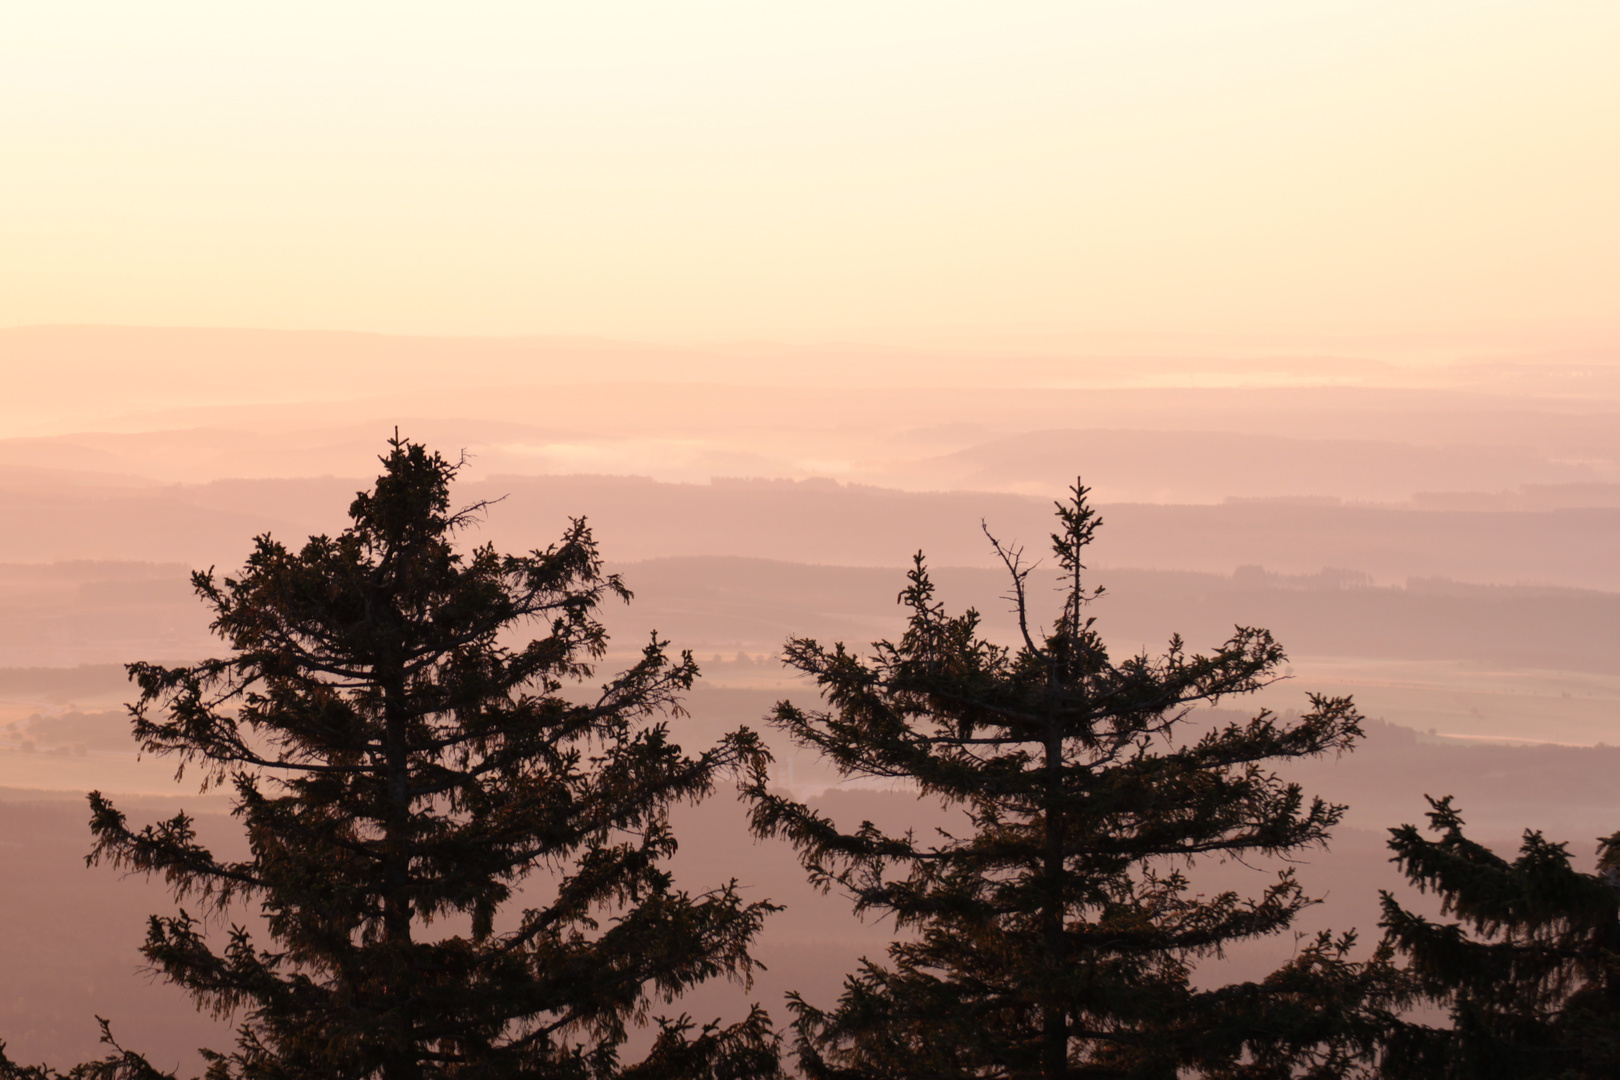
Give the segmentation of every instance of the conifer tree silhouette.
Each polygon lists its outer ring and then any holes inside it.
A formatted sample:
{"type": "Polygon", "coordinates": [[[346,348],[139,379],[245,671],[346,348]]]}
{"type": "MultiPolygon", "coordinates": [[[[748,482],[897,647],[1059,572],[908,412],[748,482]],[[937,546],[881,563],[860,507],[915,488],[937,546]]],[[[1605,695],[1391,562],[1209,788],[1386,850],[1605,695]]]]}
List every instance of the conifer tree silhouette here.
{"type": "Polygon", "coordinates": [[[1404,957],[1428,1000],[1449,1009],[1450,1025],[1437,1028],[1409,1021],[1391,1025],[1385,1056],[1385,1075],[1392,1080],[1597,1080],[1620,1075],[1620,832],[1600,841],[1597,873],[1578,872],[1571,864],[1566,845],[1547,841],[1540,832],[1526,830],[1518,857],[1511,862],[1464,836],[1462,816],[1449,797],[1430,801],[1429,825],[1440,837],[1431,840],[1410,824],[1391,831],[1390,846],[1409,881],[1421,891],[1435,893],[1454,922],[1435,922],[1407,910],[1386,890],[1382,895],[1385,938],[1404,957]]]}
{"type": "MultiPolygon", "coordinates": [[[[232,654],[190,666],[135,665],[134,734],[144,750],[200,769],[206,785],[229,785],[251,852],[235,862],[202,847],[186,814],[135,829],[103,795],[92,793],[93,861],[164,877],[187,909],[151,919],[143,952],[157,972],[191,992],[201,1007],[239,1017],[235,1049],[207,1053],[210,1078],[564,1078],[776,1076],[774,1036],[761,1009],[727,1028],[668,1017],[643,1061],[619,1060],[630,1024],[648,1020],[690,986],[715,977],[750,978],[750,944],[773,905],[743,900],[734,881],[694,896],[676,888],[664,863],[677,847],[667,816],[672,804],[708,795],[720,773],[764,753],[745,729],[695,757],[677,747],[665,722],[698,672],[689,654],[671,660],[655,635],[636,663],[591,694],[564,690],[591,678],[608,639],[596,611],[604,599],[631,595],[602,565],[586,522],[575,519],[558,544],[523,556],[499,555],[488,545],[459,553],[452,539],[484,506],[450,512],[449,485],[460,466],[395,435],[374,490],[356,496],[345,531],[292,550],[263,535],[238,578],[192,577],[232,654]],[[202,915],[245,905],[264,915],[268,942],[235,925],[222,947],[208,939],[202,915]],[[544,635],[519,645],[510,633],[534,622],[544,635]],[[550,879],[544,889],[518,894],[531,874],[550,879]]],[[[74,1074],[147,1080],[147,1063],[121,1051],[74,1074]]]]}
{"type": "Polygon", "coordinates": [[[984,638],[976,611],[947,615],[920,553],[900,599],[910,612],[899,642],[877,641],[868,656],[798,637],[787,642],[785,661],[817,682],[828,706],[822,712],[779,703],[771,721],[800,745],[823,752],[846,776],[902,781],[967,815],[960,835],[893,835],[867,823],[852,831],[776,789],[758,765],[749,789],[755,831],[792,840],[813,883],[847,891],[859,912],[892,916],[901,934],[883,963],[863,961],[835,1007],[821,1008],[793,995],[799,1063],[811,1077],[1268,1077],[1345,1075],[1360,1069],[1400,985],[1384,953],[1363,964],[1349,959],[1355,935],[1319,936],[1264,982],[1197,990],[1191,979],[1194,961],[1231,943],[1284,931],[1309,900],[1289,871],[1254,898],[1193,893],[1183,869],[1195,858],[1290,854],[1324,842],[1345,808],[1311,798],[1270,771],[1275,761],[1347,750],[1361,734],[1351,700],[1312,695],[1310,711],[1289,723],[1262,709],[1247,723],[1201,725],[1191,709],[1256,691],[1278,677],[1285,654],[1266,630],[1240,627],[1216,652],[1192,656],[1175,637],[1163,657],[1111,660],[1086,608],[1102,592],[1083,583],[1083,556],[1101,523],[1077,482],[1052,541],[1066,599],[1049,631],[1030,625],[1030,572],[1019,553],[990,539],[1008,570],[1021,639],[1011,649],[984,638]]]}

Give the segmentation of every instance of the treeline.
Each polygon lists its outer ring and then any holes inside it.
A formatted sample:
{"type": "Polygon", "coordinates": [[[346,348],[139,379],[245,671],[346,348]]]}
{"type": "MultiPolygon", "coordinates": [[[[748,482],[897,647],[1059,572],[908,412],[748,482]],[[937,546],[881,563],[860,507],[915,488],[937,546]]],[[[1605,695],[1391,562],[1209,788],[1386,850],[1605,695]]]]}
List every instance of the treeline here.
{"type": "MultiPolygon", "coordinates": [[[[1286,655],[1266,629],[1239,626],[1219,649],[1112,657],[1096,627],[1084,561],[1101,523],[1079,485],[1059,508],[1051,553],[1064,585],[1051,612],[1021,550],[995,542],[1018,627],[1011,647],[990,639],[973,610],[952,614],[919,555],[903,590],[904,633],[860,651],[794,636],[783,656],[819,689],[817,703],[781,701],[766,722],[846,776],[894,781],[958,812],[960,825],[930,833],[841,823],[774,786],[767,743],[746,725],[693,752],[675,743],[671,728],[699,665],[653,634],[634,665],[604,679],[602,604],[631,597],[579,519],[551,546],[521,556],[455,546],[456,533],[490,507],[450,508],[456,464],[396,437],[374,489],[354,498],[345,530],[291,548],[263,534],[238,576],[193,575],[228,655],[188,666],[132,663],[134,740],[231,792],[248,851],[231,858],[202,842],[188,814],[136,825],[101,793],[91,793],[91,862],[166,880],[183,907],[152,918],[141,950],[152,969],[237,1026],[235,1046],[204,1050],[208,1078],[697,1077],[1058,1077],[1600,1077],[1620,1072],[1620,902],[1608,840],[1596,875],[1575,870],[1568,851],[1530,832],[1512,863],[1470,840],[1448,798],[1433,801],[1429,831],[1396,829],[1390,844],[1410,883],[1441,898],[1445,922],[1383,897],[1383,941],[1367,952],[1352,929],[1305,939],[1276,971],[1238,984],[1213,979],[1223,949],[1287,933],[1314,899],[1289,868],[1254,893],[1198,891],[1190,874],[1210,860],[1289,859],[1326,844],[1346,810],[1281,775],[1288,763],[1351,751],[1365,732],[1351,699],[1308,694],[1300,712],[1196,724],[1195,711],[1234,703],[1282,677],[1286,655]],[[737,783],[758,836],[791,844],[810,882],[892,922],[896,940],[850,973],[836,1002],[789,996],[784,1016],[756,1003],[744,1016],[704,1023],[680,1010],[685,993],[712,979],[752,980],[758,934],[779,908],[734,878],[694,892],[674,884],[672,809],[737,783]],[[263,916],[262,930],[209,935],[210,920],[244,908],[263,916]],[[1449,1011],[1450,1023],[1421,1023],[1423,1005],[1449,1011]],[[628,1052],[636,1029],[652,1029],[644,1050],[628,1052]],[[527,624],[542,635],[522,644],[510,632],[527,624]]],[[[155,1080],[166,1075],[103,1020],[107,1056],[65,1068],[0,1061],[7,1080],[155,1080]]]]}
{"type": "MultiPolygon", "coordinates": [[[[1249,565],[1229,574],[1112,568],[1106,574],[1123,599],[1098,606],[1110,644],[1162,640],[1173,629],[1198,642],[1224,636],[1234,620],[1268,627],[1289,644],[1292,655],[1473,662],[1499,666],[1606,674],[1620,673],[1620,593],[1565,588],[1466,584],[1445,579],[1411,578],[1402,585],[1378,586],[1356,570],[1324,570],[1310,575],[1284,575],[1249,565]]],[[[609,566],[635,577],[639,601],[629,621],[657,627],[675,640],[704,643],[705,673],[730,672],[737,653],[777,666],[776,648],[787,633],[866,638],[897,623],[890,568],[840,567],[721,557],[684,557],[609,566]]],[[[0,626],[0,654],[126,656],[132,642],[159,643],[171,657],[206,655],[207,629],[181,570],[165,567],[166,577],[131,581],[109,580],[118,563],[86,566],[87,579],[62,576],[59,590],[0,594],[9,615],[0,626]]],[[[0,695],[99,695],[126,687],[121,664],[82,666],[80,679],[60,668],[0,668],[0,695]]],[[[979,606],[998,634],[1013,630],[998,575],[985,568],[941,567],[934,572],[943,597],[979,606]]]]}
{"type": "Polygon", "coordinates": [[[92,750],[131,751],[137,747],[129,735],[127,715],[122,712],[69,710],[61,713],[32,715],[22,721],[16,721],[0,726],[0,738],[15,741],[17,748],[26,753],[42,751],[83,756],[92,750]]]}
{"type": "MultiPolygon", "coordinates": [[[[1481,585],[1417,577],[1396,586],[1376,586],[1362,572],[1332,569],[1290,576],[1242,565],[1232,574],[1113,568],[1105,574],[1115,590],[1097,608],[1105,638],[1117,645],[1163,640],[1174,630],[1195,641],[1224,638],[1234,621],[1265,626],[1287,641],[1293,655],[1453,661],[1595,673],[1620,673],[1620,593],[1546,587],[1481,585]]],[[[617,567],[634,576],[644,602],[631,617],[637,622],[707,641],[778,642],[785,634],[809,626],[829,635],[867,635],[862,628],[895,623],[891,570],[882,568],[819,566],[751,559],[695,557],[657,559],[617,567]]],[[[1000,576],[987,569],[942,566],[932,573],[943,596],[976,605],[999,634],[1016,632],[1000,576]]],[[[1036,574],[1043,587],[1058,584],[1044,567],[1036,574]]]]}
{"type": "Polygon", "coordinates": [[[46,695],[93,694],[125,690],[128,685],[128,676],[122,664],[85,664],[71,668],[41,667],[0,668],[0,692],[9,694],[46,695]]]}
{"type": "MultiPolygon", "coordinates": [[[[831,483],[663,483],[644,478],[565,475],[517,475],[465,481],[460,488],[467,499],[511,497],[483,526],[483,536],[517,550],[560,528],[559,506],[588,517],[615,560],[721,555],[849,566],[899,566],[922,546],[939,566],[978,566],[984,557],[978,522],[995,521],[1007,537],[1039,538],[1048,531],[1044,501],[1027,496],[971,491],[910,491],[831,483]]],[[[1177,568],[1224,574],[1248,562],[1291,573],[1313,572],[1324,565],[1358,568],[1385,582],[1439,576],[1468,581],[1501,581],[1506,575],[1583,588],[1620,590],[1620,569],[1612,549],[1620,508],[1610,505],[1539,510],[1481,506],[1463,510],[1264,501],[1200,505],[1114,503],[1108,506],[1109,527],[1093,552],[1099,566],[1177,568]]],[[[85,555],[183,561],[190,565],[237,566],[256,534],[298,535],[340,527],[340,510],[360,482],[347,479],[245,480],[159,487],[115,495],[69,487],[46,494],[10,488],[0,469],[0,558],[14,566],[85,555]]]]}

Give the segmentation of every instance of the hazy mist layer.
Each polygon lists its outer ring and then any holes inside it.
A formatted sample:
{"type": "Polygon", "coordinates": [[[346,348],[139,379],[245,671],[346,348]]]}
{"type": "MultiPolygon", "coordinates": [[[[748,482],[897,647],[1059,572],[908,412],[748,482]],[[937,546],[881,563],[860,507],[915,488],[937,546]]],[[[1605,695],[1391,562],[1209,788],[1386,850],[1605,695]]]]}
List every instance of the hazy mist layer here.
{"type": "MultiPolygon", "coordinates": [[[[175,782],[172,762],[138,757],[128,735],[126,661],[197,659],[220,651],[187,578],[194,569],[233,573],[261,533],[289,543],[338,530],[394,429],[467,461],[455,497],[488,504],[463,540],[515,551],[545,546],[582,514],[636,599],[604,613],[614,667],[654,632],[695,654],[704,672],[675,735],[699,747],[739,724],[756,725],[779,698],[814,699],[775,659],[789,634],[860,644],[901,631],[897,596],[913,553],[926,552],[948,607],[978,607],[993,637],[1015,635],[986,531],[1039,559],[1052,529],[1051,505],[1078,476],[1094,488],[1104,522],[1089,563],[1099,629],[1115,654],[1158,651],[1177,632],[1195,649],[1215,647],[1239,624],[1269,627],[1289,652],[1289,676],[1247,704],[1284,713],[1304,707],[1307,691],[1353,695],[1371,721],[1356,753],[1292,769],[1306,788],[1351,806],[1331,849],[1299,867],[1308,888],[1329,898],[1300,928],[1375,926],[1377,887],[1400,887],[1379,830],[1421,816],[1424,794],[1456,794],[1476,834],[1505,844],[1530,825],[1582,853],[1620,814],[1612,783],[1620,726],[1620,364],[1610,352],[1490,351],[1422,356],[1191,353],[802,351],[760,346],[711,351],[591,342],[396,339],[379,336],[61,328],[0,331],[9,394],[0,404],[0,861],[0,921],[32,929],[0,944],[0,965],[19,992],[0,1004],[0,1034],[19,1058],[69,1061],[96,1054],[93,1015],[113,1015],[140,1047],[176,1062],[226,1036],[173,990],[133,977],[143,916],[169,907],[161,889],[84,869],[84,790],[116,791],[140,821],[189,806],[207,838],[240,843],[223,799],[175,782]]],[[[788,988],[826,1002],[857,957],[880,950],[889,934],[808,888],[786,849],[748,839],[740,809],[723,796],[685,815],[679,873],[698,883],[738,873],[752,890],[789,905],[760,938],[768,973],[751,996],[773,1007],[788,988]]],[[[846,778],[772,736],[778,781],[838,817],[927,827],[948,817],[903,792],[846,778]]],[[[1287,956],[1289,941],[1234,952],[1210,978],[1259,975],[1287,956]]],[[[1232,865],[1200,871],[1209,888],[1255,888],[1265,870],[1232,865]]],[[[736,1014],[746,994],[709,987],[686,1003],[695,1013],[736,1014]]],[[[1047,591],[1033,578],[1036,616],[1047,591]]]]}

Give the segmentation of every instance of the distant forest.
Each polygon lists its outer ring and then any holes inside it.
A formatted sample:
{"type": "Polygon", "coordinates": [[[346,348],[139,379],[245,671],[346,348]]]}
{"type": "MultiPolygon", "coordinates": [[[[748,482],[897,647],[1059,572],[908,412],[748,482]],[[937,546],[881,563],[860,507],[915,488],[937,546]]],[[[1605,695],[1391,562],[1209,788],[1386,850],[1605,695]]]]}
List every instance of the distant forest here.
{"type": "MultiPolygon", "coordinates": [[[[888,1077],[1606,1077],[1620,1074],[1620,832],[1583,851],[1524,828],[1514,855],[1482,842],[1469,800],[1609,804],[1617,748],[1464,746],[1364,715],[1352,697],[1298,687],[1273,623],[1314,652],[1613,671],[1614,596],[1569,588],[1468,586],[1421,576],[1391,588],[1360,572],[1116,573],[1100,588],[1088,563],[1106,525],[1079,483],[1053,509],[1039,553],[984,526],[999,572],[937,570],[919,553],[898,588],[890,572],[733,559],[667,559],[614,571],[584,518],[521,555],[467,542],[469,529],[501,508],[463,497],[458,464],[396,436],[374,485],[351,499],[343,528],[308,538],[259,533],[241,570],[191,574],[187,601],[168,568],[8,568],[0,583],[41,607],[122,608],[149,625],[121,631],[177,650],[169,659],[0,670],[0,690],[66,703],[134,683],[130,709],[48,708],[7,723],[0,735],[17,756],[139,752],[181,766],[213,792],[196,810],[91,791],[86,846],[98,894],[144,880],[173,900],[147,920],[140,951],[176,1013],[102,1018],[100,1057],[35,1065],[0,1055],[5,1080],[154,1080],[179,1074],[151,1049],[150,1031],[200,1010],[231,1024],[206,1028],[201,1064],[209,1080],[237,1077],[888,1077]],[[764,931],[783,916],[817,920],[864,915],[848,964],[806,964],[815,984],[770,984],[764,931]],[[742,648],[716,667],[794,675],[782,688],[703,687],[701,662],[672,638],[680,611],[739,632],[787,639],[770,662],[742,648]],[[632,572],[660,587],[637,653],[607,634],[632,572]],[[1318,868],[1333,890],[1353,925],[1320,925],[1318,868]],[[1380,837],[1363,823],[1369,807],[1400,822],[1380,837]],[[956,602],[991,586],[999,609],[956,602]],[[1387,804],[1425,791],[1427,808],[1387,804]],[[1259,704],[1287,689],[1291,708],[1259,704]]],[[[8,903],[19,906],[65,817],[61,805],[7,800],[8,903]]],[[[25,981],[71,944],[55,935],[16,938],[1,957],[25,981]]],[[[84,904],[33,919],[102,942],[87,893],[84,904]]],[[[837,936],[810,930],[800,942],[823,954],[837,936]]]]}

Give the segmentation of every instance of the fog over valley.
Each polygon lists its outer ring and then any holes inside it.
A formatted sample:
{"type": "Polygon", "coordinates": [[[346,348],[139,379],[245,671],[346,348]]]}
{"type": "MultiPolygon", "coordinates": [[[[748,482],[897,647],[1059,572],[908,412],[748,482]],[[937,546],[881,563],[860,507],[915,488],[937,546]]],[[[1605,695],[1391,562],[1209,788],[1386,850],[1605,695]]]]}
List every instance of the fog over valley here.
{"type": "MultiPolygon", "coordinates": [[[[1353,749],[1279,764],[1283,776],[1349,809],[1327,845],[1291,857],[1316,904],[1295,928],[1356,928],[1376,940],[1381,887],[1434,914],[1389,861],[1386,830],[1422,819],[1426,795],[1454,795],[1474,836],[1509,853],[1525,828],[1542,829],[1590,869],[1594,843],[1620,816],[1620,356],[1606,352],[1326,359],[1273,352],[1060,357],[1033,347],[1003,355],[829,350],[820,369],[813,351],[747,346],[705,349],[571,342],[64,328],[0,332],[4,365],[30,374],[0,411],[0,859],[2,1037],[15,1060],[83,1060],[98,1053],[94,1015],[115,1017],[119,1035],[168,1068],[229,1035],[174,987],[136,974],[146,915],[170,908],[163,884],[85,866],[84,791],[111,793],[134,822],[191,812],[200,835],[227,851],[245,851],[227,790],[198,791],[195,771],[176,780],[174,759],[136,751],[127,706],[137,695],[122,666],[136,660],[188,665],[223,651],[189,575],[236,576],[262,533],[297,549],[309,535],[340,533],[395,431],[463,463],[450,495],[456,506],[478,506],[456,541],[517,554],[548,546],[584,516],[607,564],[635,595],[599,611],[610,637],[594,681],[633,663],[651,634],[692,653],[701,672],[670,732],[682,746],[701,750],[741,725],[764,732],[772,784],[845,825],[962,829],[961,814],[919,799],[906,780],[848,777],[765,722],[779,700],[816,705],[817,687],[781,662],[791,636],[845,643],[857,654],[906,632],[905,575],[921,550],[947,611],[975,608],[990,639],[1013,647],[1021,635],[992,538],[1035,565],[1025,583],[1037,632],[1059,615],[1064,579],[1052,557],[1053,506],[1079,477],[1103,521],[1086,556],[1085,582],[1106,589],[1085,608],[1114,660],[1162,653],[1174,633],[1205,653],[1243,627],[1266,627],[1288,654],[1277,682],[1190,715],[1192,738],[1267,710],[1297,723],[1310,693],[1352,696],[1367,721],[1353,749]],[[162,379],[90,378],[89,356],[146,356],[162,379]],[[249,399],[246,369],[280,375],[281,391],[249,399]],[[326,365],[346,374],[304,398],[310,372],[326,365]],[[449,356],[464,356],[475,378],[444,378],[449,356]]],[[[787,905],[759,933],[755,988],[709,983],[684,999],[692,1015],[731,1014],[755,1000],[777,1013],[787,990],[829,1003],[858,957],[880,955],[894,928],[812,888],[786,842],[754,838],[727,779],[708,801],[676,808],[678,882],[739,879],[749,897],[787,905]]],[[[1287,936],[1241,944],[1200,970],[1200,980],[1259,978],[1295,953],[1287,936]]],[[[1198,888],[1257,890],[1279,863],[1199,863],[1198,888]]],[[[501,640],[520,646],[535,630],[519,624],[501,640]]]]}
{"type": "Polygon", "coordinates": [[[1614,1080],[1620,1069],[1620,145],[1620,4],[1023,0],[1007,5],[883,2],[123,4],[102,0],[14,0],[0,20],[0,1079],[4,1080],[1614,1080]]]}

